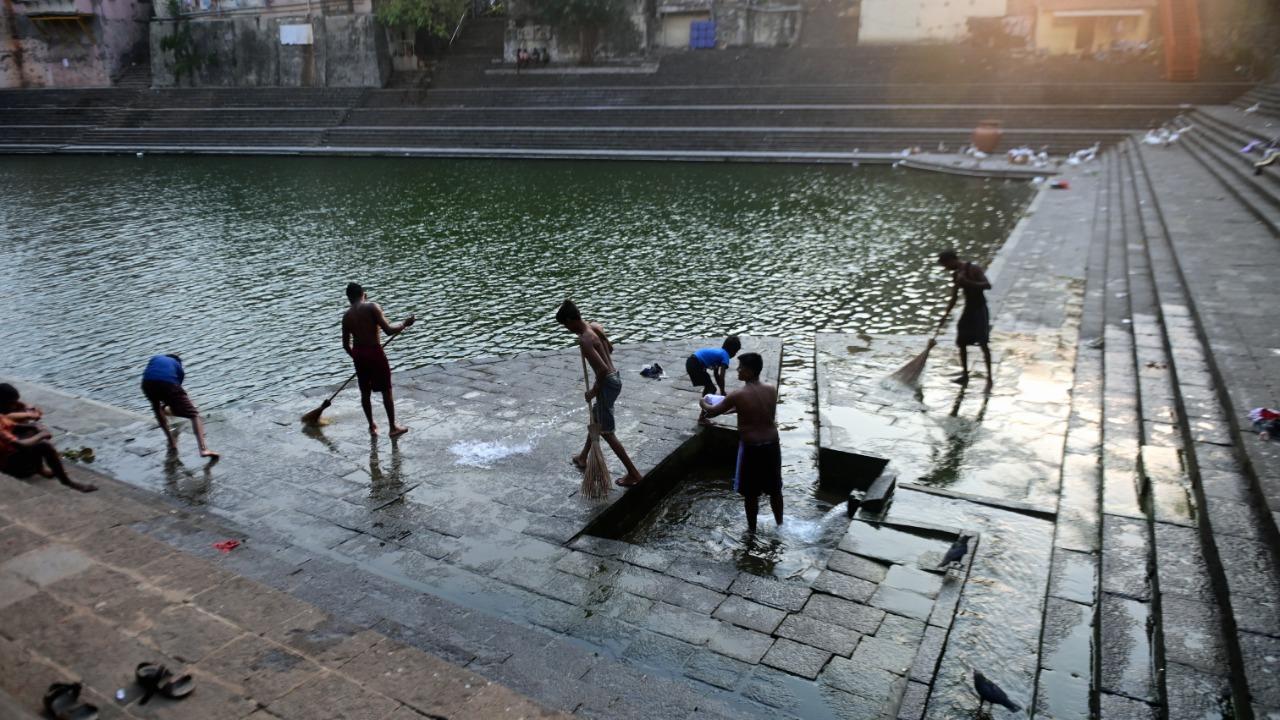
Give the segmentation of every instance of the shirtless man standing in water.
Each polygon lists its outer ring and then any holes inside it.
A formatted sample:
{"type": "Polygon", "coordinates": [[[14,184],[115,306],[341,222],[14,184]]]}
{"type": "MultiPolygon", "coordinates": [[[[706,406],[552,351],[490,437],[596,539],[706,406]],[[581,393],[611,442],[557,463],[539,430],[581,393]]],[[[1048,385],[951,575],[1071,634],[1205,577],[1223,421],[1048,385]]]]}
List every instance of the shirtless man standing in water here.
{"type": "Polygon", "coordinates": [[[344,313],[342,324],[344,350],[351,356],[355,366],[363,410],[368,422],[370,433],[376,436],[378,428],[372,417],[371,392],[378,392],[382,394],[385,409],[391,429],[388,437],[396,438],[408,431],[407,427],[396,424],[389,362],[381,346],[379,330],[393,336],[414,324],[416,317],[410,314],[402,323],[390,324],[378,303],[368,302],[364,289],[355,282],[348,284],[346,291],[351,307],[344,313]]]}
{"type": "Polygon", "coordinates": [[[780,440],[776,425],[777,391],[775,387],[759,382],[764,360],[758,353],[746,353],[739,357],[738,378],[745,383],[744,387],[731,393],[717,404],[711,404],[704,395],[699,403],[708,418],[731,412],[737,412],[740,440],[733,488],[743,497],[749,533],[755,533],[760,495],[768,495],[776,524],[780,526],[783,522],[780,440]]]}
{"type": "MultiPolygon", "coordinates": [[[[621,487],[632,487],[639,484],[643,478],[632,462],[615,433],[615,421],[613,407],[622,389],[621,377],[611,360],[613,347],[599,324],[585,322],[575,304],[566,299],[556,313],[556,321],[579,337],[580,352],[595,373],[595,383],[585,394],[587,402],[596,401],[591,410],[601,435],[625,467],[627,474],[614,482],[621,487]]],[[[590,434],[581,453],[572,457],[572,462],[580,469],[585,469],[590,442],[590,434]]]]}

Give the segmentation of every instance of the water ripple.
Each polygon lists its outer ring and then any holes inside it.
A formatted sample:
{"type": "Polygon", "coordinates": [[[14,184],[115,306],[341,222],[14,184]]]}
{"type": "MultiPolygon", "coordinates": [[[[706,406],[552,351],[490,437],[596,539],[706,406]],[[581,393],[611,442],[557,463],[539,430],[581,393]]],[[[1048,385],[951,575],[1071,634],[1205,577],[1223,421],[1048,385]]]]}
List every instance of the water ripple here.
{"type": "Polygon", "coordinates": [[[551,319],[559,300],[571,295],[622,342],[744,331],[805,341],[814,331],[920,332],[941,312],[947,278],[929,259],[943,245],[988,261],[1029,193],[1022,186],[868,168],[352,159],[178,158],[0,158],[0,271],[0,341],[5,345],[3,370],[141,410],[137,378],[149,354],[180,351],[187,360],[190,390],[203,406],[270,398],[341,378],[349,370],[338,330],[346,282],[360,280],[395,320],[412,311],[422,320],[390,353],[397,368],[411,368],[460,357],[567,346],[567,336],[551,319]]]}

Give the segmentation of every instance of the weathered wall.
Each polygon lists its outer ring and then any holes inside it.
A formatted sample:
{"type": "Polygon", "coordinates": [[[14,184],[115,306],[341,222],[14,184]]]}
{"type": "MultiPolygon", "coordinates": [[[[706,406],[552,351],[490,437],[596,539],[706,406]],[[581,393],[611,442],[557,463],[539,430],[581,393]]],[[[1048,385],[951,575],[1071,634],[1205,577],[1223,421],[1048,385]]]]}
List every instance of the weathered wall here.
{"type": "Polygon", "coordinates": [[[716,23],[717,44],[721,47],[764,47],[789,46],[795,43],[799,34],[802,12],[800,5],[754,4],[739,2],[719,2],[713,6],[713,18],[716,23]]]}
{"type": "Polygon", "coordinates": [[[16,4],[8,0],[0,0],[4,5],[0,12],[0,87],[107,87],[129,60],[145,49],[147,25],[151,14],[151,3],[131,0],[79,0],[45,8],[39,4],[16,4]],[[87,15],[82,21],[33,21],[24,16],[23,10],[76,13],[87,15]]]}
{"type": "MultiPolygon", "coordinates": [[[[539,20],[527,3],[520,0],[512,0],[508,8],[508,25],[504,40],[504,61],[514,63],[518,49],[548,48],[555,63],[576,63],[581,57],[580,38],[577,32],[562,33],[539,20]]],[[[656,32],[650,26],[654,23],[646,0],[627,0],[624,22],[599,34],[594,56],[598,60],[617,59],[641,55],[656,32]]]]}
{"type": "Polygon", "coordinates": [[[1276,57],[1280,52],[1280,4],[1273,0],[1200,0],[1199,9],[1201,20],[1204,49],[1207,55],[1229,60],[1238,64],[1270,65],[1272,70],[1280,70],[1280,62],[1276,57]]]}
{"type": "MultiPolygon", "coordinates": [[[[194,78],[183,78],[182,85],[236,87],[259,86],[318,87],[382,87],[390,75],[384,31],[371,15],[320,16],[309,20],[304,17],[241,15],[226,19],[202,18],[190,21],[194,43],[201,53],[213,55],[214,61],[196,72],[194,78]],[[285,45],[280,42],[280,25],[312,25],[312,45],[285,45]]],[[[160,49],[160,40],[174,31],[174,20],[159,19],[152,24],[152,56],[153,84],[158,87],[174,85],[172,54],[160,49]]]]}
{"type": "Polygon", "coordinates": [[[1007,12],[1007,0],[971,0],[967,2],[946,0],[862,0],[858,43],[892,43],[937,41],[950,42],[963,39],[968,34],[967,21],[969,17],[1004,17],[1007,12]]]}

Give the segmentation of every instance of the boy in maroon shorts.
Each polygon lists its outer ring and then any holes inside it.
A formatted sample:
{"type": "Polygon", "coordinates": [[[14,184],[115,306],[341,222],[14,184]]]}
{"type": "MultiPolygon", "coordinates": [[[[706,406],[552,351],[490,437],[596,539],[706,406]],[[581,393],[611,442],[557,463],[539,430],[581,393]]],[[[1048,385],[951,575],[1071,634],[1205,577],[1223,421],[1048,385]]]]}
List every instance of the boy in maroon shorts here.
{"type": "Polygon", "coordinates": [[[173,416],[190,419],[193,425],[201,457],[209,458],[210,464],[217,462],[221,455],[208,448],[204,433],[203,423],[199,413],[182,386],[185,375],[180,356],[176,354],[167,354],[152,357],[143,373],[141,387],[165,436],[171,450],[177,451],[177,440],[170,427],[165,414],[166,407],[173,416]]]}
{"type": "Polygon", "coordinates": [[[381,346],[379,330],[393,336],[414,324],[416,318],[411,314],[402,323],[394,324],[390,323],[379,305],[368,301],[365,291],[359,284],[352,282],[347,287],[346,292],[350,305],[342,319],[343,347],[353,361],[360,391],[362,407],[368,422],[371,436],[378,434],[378,428],[373,419],[371,401],[371,392],[379,392],[383,397],[383,402],[390,427],[389,437],[394,439],[407,432],[409,428],[396,424],[390,365],[381,346]]]}

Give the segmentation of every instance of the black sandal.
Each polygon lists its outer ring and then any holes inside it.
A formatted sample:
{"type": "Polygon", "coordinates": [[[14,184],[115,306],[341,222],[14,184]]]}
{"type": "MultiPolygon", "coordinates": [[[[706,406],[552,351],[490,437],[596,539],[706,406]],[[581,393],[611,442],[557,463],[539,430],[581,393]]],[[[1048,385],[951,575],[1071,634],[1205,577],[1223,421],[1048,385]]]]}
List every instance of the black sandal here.
{"type": "Polygon", "coordinates": [[[180,700],[190,695],[195,690],[195,682],[193,676],[189,674],[185,674],[162,683],[158,689],[161,695],[169,699],[176,700],[180,700]]]}
{"type": "Polygon", "coordinates": [[[83,685],[79,683],[54,683],[48,689],[43,698],[44,707],[49,716],[55,720],[96,720],[99,716],[99,709],[95,705],[79,702],[79,698],[83,685]]]}
{"type": "Polygon", "coordinates": [[[172,674],[165,666],[147,662],[136,665],[135,677],[139,686],[145,691],[138,705],[145,705],[159,690],[161,685],[172,674]]]}
{"type": "Polygon", "coordinates": [[[146,704],[156,693],[170,699],[179,700],[191,694],[195,688],[194,678],[189,674],[175,677],[173,673],[164,666],[145,662],[136,666],[135,675],[138,683],[145,691],[139,705],[146,704]]]}

